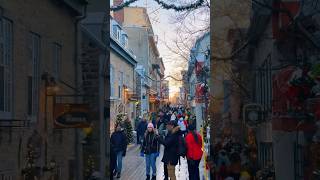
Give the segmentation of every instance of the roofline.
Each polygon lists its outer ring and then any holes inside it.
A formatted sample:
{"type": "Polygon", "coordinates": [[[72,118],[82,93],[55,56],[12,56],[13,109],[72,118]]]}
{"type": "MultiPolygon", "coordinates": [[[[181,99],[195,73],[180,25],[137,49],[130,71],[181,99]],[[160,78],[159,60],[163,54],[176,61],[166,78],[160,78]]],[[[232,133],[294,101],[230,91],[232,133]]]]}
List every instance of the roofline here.
{"type": "Polygon", "coordinates": [[[136,66],[137,62],[131,54],[120,46],[118,42],[117,42],[112,38],[110,38],[110,44],[111,50],[112,50],[118,54],[119,55],[123,57],[126,61],[128,63],[133,66],[136,66]]]}

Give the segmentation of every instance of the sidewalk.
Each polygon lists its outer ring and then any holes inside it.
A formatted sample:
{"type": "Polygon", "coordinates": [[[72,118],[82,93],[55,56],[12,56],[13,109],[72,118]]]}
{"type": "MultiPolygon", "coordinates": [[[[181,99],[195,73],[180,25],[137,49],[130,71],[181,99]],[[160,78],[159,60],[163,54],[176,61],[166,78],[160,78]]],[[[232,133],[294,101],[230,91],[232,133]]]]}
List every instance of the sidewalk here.
{"type": "MultiPolygon", "coordinates": [[[[120,180],[143,180],[146,178],[145,167],[145,159],[142,157],[140,157],[140,151],[139,146],[136,145],[129,147],[126,156],[123,160],[123,167],[122,174],[120,180]]],[[[177,165],[176,168],[176,174],[177,180],[188,180],[188,176],[187,161],[182,158],[181,159],[181,166],[177,165]]],[[[161,161],[163,154],[163,147],[161,147],[161,150],[160,155],[157,159],[157,180],[163,180],[164,178],[163,164],[161,161]]],[[[203,173],[203,164],[201,161],[200,168],[200,175],[204,174],[203,173]]],[[[201,176],[201,180],[203,179],[201,176]]]]}

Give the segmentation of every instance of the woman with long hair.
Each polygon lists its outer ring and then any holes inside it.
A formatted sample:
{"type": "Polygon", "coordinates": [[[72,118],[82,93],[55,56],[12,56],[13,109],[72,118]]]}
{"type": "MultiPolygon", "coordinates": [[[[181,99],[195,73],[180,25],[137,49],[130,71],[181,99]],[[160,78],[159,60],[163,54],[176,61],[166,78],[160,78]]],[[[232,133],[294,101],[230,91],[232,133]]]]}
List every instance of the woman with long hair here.
{"type": "Polygon", "coordinates": [[[147,176],[146,180],[150,180],[150,166],[152,169],[152,176],[151,180],[156,180],[156,173],[157,175],[156,168],[156,159],[159,155],[159,143],[157,137],[157,133],[152,123],[149,123],[147,127],[147,130],[144,136],[144,138],[141,150],[141,156],[144,156],[145,154],[146,164],[146,176],[147,176]]]}
{"type": "Polygon", "coordinates": [[[187,159],[189,176],[189,180],[200,180],[199,167],[200,162],[203,154],[202,147],[202,143],[203,143],[201,135],[195,130],[195,126],[194,125],[190,125],[188,128],[188,133],[185,138],[186,143],[187,147],[187,159]]]}

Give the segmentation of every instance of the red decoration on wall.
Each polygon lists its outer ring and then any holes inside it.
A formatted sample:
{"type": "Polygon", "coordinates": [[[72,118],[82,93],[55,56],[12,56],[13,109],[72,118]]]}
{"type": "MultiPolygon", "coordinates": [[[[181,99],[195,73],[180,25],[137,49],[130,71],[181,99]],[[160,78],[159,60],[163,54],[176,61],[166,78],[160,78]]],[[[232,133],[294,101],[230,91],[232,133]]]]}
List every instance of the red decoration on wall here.
{"type": "Polygon", "coordinates": [[[204,62],[196,62],[196,68],[195,69],[197,77],[201,72],[203,68],[204,64],[204,62]]]}
{"type": "MultiPolygon", "coordinates": [[[[272,17],[273,37],[276,39],[282,39],[285,37],[285,33],[283,32],[282,31],[286,29],[290,25],[291,21],[289,16],[286,13],[282,12],[281,13],[276,11],[274,11],[272,17]]],[[[286,9],[291,13],[293,17],[297,14],[300,8],[300,5],[298,1],[294,1],[292,2],[284,2],[278,3],[280,2],[276,2],[273,4],[273,8],[278,9],[286,9]]]]}
{"type": "Polygon", "coordinates": [[[196,94],[196,99],[195,99],[197,103],[203,103],[204,101],[204,95],[205,95],[203,83],[199,83],[197,84],[196,85],[196,92],[195,96],[196,94]]]}

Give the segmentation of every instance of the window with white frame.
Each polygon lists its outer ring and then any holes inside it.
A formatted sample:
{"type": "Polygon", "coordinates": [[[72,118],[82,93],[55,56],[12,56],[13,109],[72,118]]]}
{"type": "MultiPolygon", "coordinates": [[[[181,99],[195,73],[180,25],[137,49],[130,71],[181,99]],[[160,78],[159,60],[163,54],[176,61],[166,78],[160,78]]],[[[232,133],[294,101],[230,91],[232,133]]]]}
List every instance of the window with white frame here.
{"type": "Polygon", "coordinates": [[[32,104],[32,107],[30,115],[33,121],[34,121],[37,119],[39,107],[39,98],[40,78],[40,56],[41,40],[39,35],[31,32],[30,34],[31,40],[31,55],[32,71],[32,75],[29,83],[31,87],[32,90],[31,91],[30,98],[27,98],[32,100],[32,102],[28,102],[28,104],[32,104]]]}
{"type": "Polygon", "coordinates": [[[62,52],[62,47],[61,45],[57,43],[53,43],[53,63],[54,71],[54,75],[57,80],[60,78],[61,65],[62,55],[61,50],[62,52]]]}
{"type": "Polygon", "coordinates": [[[110,89],[111,87],[110,92],[110,96],[113,97],[114,97],[114,82],[115,84],[114,80],[115,76],[114,78],[115,74],[114,76],[114,68],[112,64],[110,67],[110,89]]]}
{"type": "Polygon", "coordinates": [[[120,27],[117,27],[117,36],[116,37],[119,42],[121,41],[121,31],[120,27]]]}
{"type": "Polygon", "coordinates": [[[11,115],[12,109],[12,100],[13,102],[12,94],[13,78],[12,74],[13,70],[13,22],[5,18],[1,18],[0,21],[0,112],[2,116],[3,117],[7,117],[11,115]]]}
{"type": "Polygon", "coordinates": [[[126,48],[128,48],[128,38],[126,34],[123,34],[122,37],[122,45],[126,48]]]}
{"type": "Polygon", "coordinates": [[[115,38],[117,38],[118,25],[117,27],[117,25],[113,25],[113,28],[112,33],[115,38]]]}

